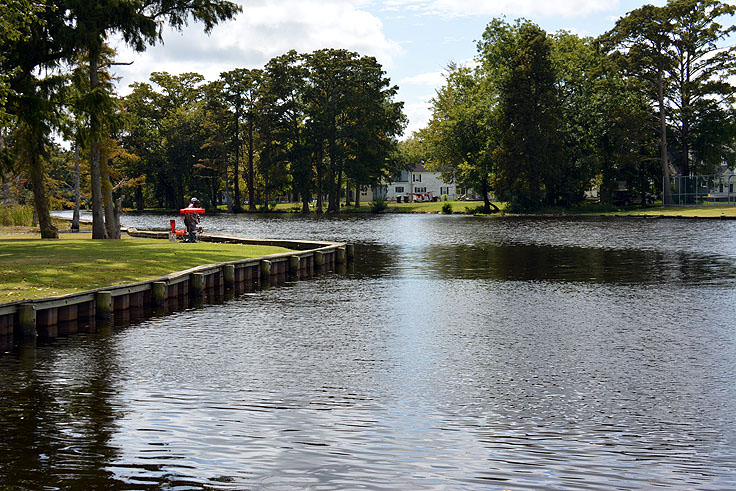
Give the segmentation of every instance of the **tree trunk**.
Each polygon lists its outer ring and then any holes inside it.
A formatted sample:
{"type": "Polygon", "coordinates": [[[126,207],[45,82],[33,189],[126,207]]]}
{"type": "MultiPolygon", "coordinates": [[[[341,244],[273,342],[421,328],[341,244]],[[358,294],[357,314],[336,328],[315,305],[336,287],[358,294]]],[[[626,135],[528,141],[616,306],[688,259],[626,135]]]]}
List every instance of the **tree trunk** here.
{"type": "Polygon", "coordinates": [[[663,204],[667,205],[672,204],[672,199],[668,158],[667,137],[667,132],[665,108],[664,97],[663,76],[662,69],[659,69],[657,83],[659,111],[660,113],[660,159],[663,177],[663,204]]]}
{"type": "Polygon", "coordinates": [[[71,229],[74,232],[79,232],[80,226],[80,208],[81,204],[80,187],[80,171],[79,160],[80,156],[79,151],[79,146],[75,144],[74,159],[74,195],[75,197],[73,215],[71,229]]]}
{"type": "Polygon", "coordinates": [[[58,229],[52,224],[49,208],[49,204],[44,181],[44,170],[40,155],[40,140],[41,136],[35,131],[28,128],[27,139],[27,156],[30,169],[30,177],[33,190],[34,204],[34,208],[38,218],[38,222],[42,238],[59,238],[58,229]]]}
{"type": "Polygon", "coordinates": [[[360,208],[360,196],[361,186],[356,182],[355,188],[356,188],[355,204],[355,208],[358,209],[360,208]]]}
{"type": "MultiPolygon", "coordinates": [[[[90,174],[92,201],[91,203],[93,224],[92,239],[106,239],[108,238],[105,226],[102,195],[100,161],[100,126],[98,114],[93,109],[90,113],[90,174]]],[[[90,91],[95,90],[99,86],[98,73],[98,59],[97,54],[90,52],[90,91]]]]}
{"type": "Polygon", "coordinates": [[[141,212],[143,211],[145,206],[143,194],[141,185],[135,188],[135,195],[136,207],[137,211],[141,212]]]}
{"type": "Polygon", "coordinates": [[[248,138],[249,142],[248,155],[248,182],[249,204],[249,211],[256,211],[255,202],[255,194],[254,171],[254,160],[253,137],[253,126],[252,115],[249,115],[249,134],[248,138]]]}
{"type": "Polygon", "coordinates": [[[345,186],[346,197],[345,206],[351,206],[351,202],[352,198],[351,196],[350,181],[347,177],[345,180],[346,183],[345,186]]]}
{"type": "Polygon", "coordinates": [[[239,182],[239,177],[240,145],[239,129],[240,107],[240,100],[238,97],[235,114],[235,149],[234,172],[233,184],[234,196],[234,203],[232,207],[232,212],[242,212],[239,182]]]}
{"type": "Polygon", "coordinates": [[[322,209],[323,183],[323,170],[322,155],[322,151],[318,152],[317,165],[317,194],[316,213],[320,214],[324,211],[322,209]]]}
{"type": "Polygon", "coordinates": [[[112,193],[112,184],[109,175],[109,167],[112,162],[110,158],[107,162],[100,161],[101,188],[103,193],[103,200],[106,230],[108,239],[121,239],[119,219],[116,215],[115,204],[112,193]]]}

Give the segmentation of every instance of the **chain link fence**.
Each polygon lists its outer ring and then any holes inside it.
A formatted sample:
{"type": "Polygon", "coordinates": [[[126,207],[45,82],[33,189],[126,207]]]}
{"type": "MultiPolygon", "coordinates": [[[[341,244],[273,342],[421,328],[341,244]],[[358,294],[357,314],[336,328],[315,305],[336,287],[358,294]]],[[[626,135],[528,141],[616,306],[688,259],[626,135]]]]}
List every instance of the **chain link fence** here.
{"type": "Polygon", "coordinates": [[[662,182],[665,186],[669,184],[671,191],[671,202],[665,202],[664,205],[676,206],[730,205],[736,205],[736,174],[715,174],[713,175],[679,176],[671,176],[668,183],[665,177],[662,182]]]}

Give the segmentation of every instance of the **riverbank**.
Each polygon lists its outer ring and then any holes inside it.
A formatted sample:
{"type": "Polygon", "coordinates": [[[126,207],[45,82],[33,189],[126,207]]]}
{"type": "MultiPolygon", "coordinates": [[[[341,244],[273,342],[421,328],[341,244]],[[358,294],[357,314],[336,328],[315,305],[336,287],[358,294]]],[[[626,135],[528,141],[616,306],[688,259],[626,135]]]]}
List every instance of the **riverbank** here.
{"type": "MultiPolygon", "coordinates": [[[[502,212],[493,215],[530,216],[638,216],[649,217],[653,216],[670,217],[705,218],[736,218],[736,205],[682,206],[666,206],[656,205],[644,207],[637,206],[619,207],[594,203],[584,203],[577,206],[548,208],[529,214],[508,213],[506,203],[493,202],[502,212]]],[[[440,201],[438,202],[422,202],[406,203],[386,202],[387,208],[381,213],[400,213],[439,214],[443,213],[443,207],[448,203],[452,214],[480,214],[483,205],[483,201],[440,201]]],[[[294,203],[280,203],[268,212],[258,211],[257,214],[266,213],[301,213],[301,205],[294,203]]],[[[372,213],[371,204],[363,202],[360,207],[348,206],[342,206],[340,213],[349,214],[367,214],[372,213]]],[[[162,210],[149,210],[153,213],[162,213],[162,210]]],[[[220,212],[227,213],[223,206],[220,212]]]]}
{"type": "Polygon", "coordinates": [[[122,240],[93,240],[90,233],[61,233],[61,240],[45,240],[2,228],[0,232],[0,274],[0,303],[57,296],[104,287],[136,282],[156,278],[172,272],[188,269],[202,264],[217,263],[286,252],[291,249],[271,246],[202,242],[193,244],[172,242],[157,239],[133,238],[124,233],[122,240]]]}
{"type": "Polygon", "coordinates": [[[90,237],[80,238],[78,234],[58,240],[29,239],[24,236],[0,240],[0,265],[7,273],[0,277],[0,294],[11,298],[0,298],[0,351],[6,351],[23,339],[49,339],[95,328],[97,320],[126,320],[132,315],[149,316],[221,300],[226,295],[234,296],[266,286],[282,284],[288,279],[308,278],[317,273],[345,269],[353,254],[353,247],[345,243],[267,239],[250,239],[227,235],[202,235],[200,244],[168,242],[168,232],[128,229],[126,233],[131,237],[120,240],[94,240],[90,237]],[[166,274],[157,276],[162,269],[166,274]]]}

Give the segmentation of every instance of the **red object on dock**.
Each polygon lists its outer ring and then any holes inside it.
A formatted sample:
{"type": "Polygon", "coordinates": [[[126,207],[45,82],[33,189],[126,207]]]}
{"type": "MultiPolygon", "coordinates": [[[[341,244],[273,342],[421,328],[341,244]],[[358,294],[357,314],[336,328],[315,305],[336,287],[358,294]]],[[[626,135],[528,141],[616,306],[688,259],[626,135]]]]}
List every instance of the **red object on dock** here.
{"type": "Polygon", "coordinates": [[[183,236],[187,233],[185,232],[187,231],[179,229],[177,230],[176,228],[175,219],[171,219],[170,222],[171,229],[171,233],[177,236],[183,236]]]}

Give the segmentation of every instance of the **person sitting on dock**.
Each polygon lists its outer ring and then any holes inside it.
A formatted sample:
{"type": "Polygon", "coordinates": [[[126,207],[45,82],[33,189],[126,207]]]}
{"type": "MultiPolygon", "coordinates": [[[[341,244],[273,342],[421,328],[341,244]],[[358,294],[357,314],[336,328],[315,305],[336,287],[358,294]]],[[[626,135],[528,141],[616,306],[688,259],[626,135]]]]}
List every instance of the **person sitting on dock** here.
{"type": "MultiPolygon", "coordinates": [[[[200,217],[198,213],[185,213],[184,216],[184,221],[185,227],[189,235],[187,242],[197,242],[197,235],[198,225],[200,221],[200,217]]],[[[186,208],[200,208],[200,202],[196,197],[192,197],[189,206],[186,208]]]]}

